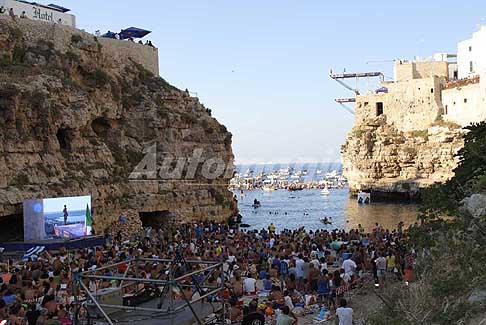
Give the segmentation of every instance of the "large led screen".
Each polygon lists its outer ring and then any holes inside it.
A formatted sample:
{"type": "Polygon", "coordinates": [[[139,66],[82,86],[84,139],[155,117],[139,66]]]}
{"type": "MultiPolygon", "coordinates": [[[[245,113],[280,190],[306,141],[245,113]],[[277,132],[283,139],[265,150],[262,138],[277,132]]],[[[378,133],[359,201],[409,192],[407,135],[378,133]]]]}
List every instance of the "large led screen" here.
{"type": "Polygon", "coordinates": [[[78,197],[67,197],[43,199],[24,201],[23,207],[24,213],[24,241],[47,240],[60,238],[65,239],[78,238],[90,234],[92,221],[91,216],[91,196],[80,196],[78,197]]]}

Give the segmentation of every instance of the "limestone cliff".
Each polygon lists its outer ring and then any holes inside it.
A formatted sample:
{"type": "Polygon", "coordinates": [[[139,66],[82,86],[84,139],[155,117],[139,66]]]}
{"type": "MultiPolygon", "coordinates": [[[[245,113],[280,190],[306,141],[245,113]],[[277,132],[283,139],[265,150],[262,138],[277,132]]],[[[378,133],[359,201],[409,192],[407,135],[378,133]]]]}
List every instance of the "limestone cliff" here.
{"type": "MultiPolygon", "coordinates": [[[[9,219],[18,229],[22,219],[22,201],[26,199],[81,195],[92,195],[95,229],[100,233],[126,209],[140,214],[143,222],[151,223],[154,219],[174,215],[181,219],[226,219],[232,214],[234,207],[233,196],[226,188],[232,173],[223,174],[210,180],[202,176],[200,165],[191,179],[166,178],[130,179],[132,171],[143,159],[148,148],[156,149],[156,171],[167,157],[190,158],[196,148],[201,150],[201,163],[208,159],[216,159],[232,170],[233,158],[230,134],[197,99],[173,87],[144,67],[143,57],[127,56],[89,34],[71,28],[37,22],[0,18],[0,221],[9,219]]],[[[137,44],[123,46],[140,46],[140,51],[148,51],[137,44]]]]}
{"type": "Polygon", "coordinates": [[[343,174],[349,179],[350,193],[355,194],[360,191],[371,191],[374,200],[387,199],[413,199],[417,197],[420,189],[437,182],[441,183],[449,179],[454,175],[453,170],[457,165],[458,161],[455,155],[463,146],[463,130],[454,124],[438,121],[426,129],[407,132],[400,131],[392,124],[386,122],[386,116],[382,115],[355,125],[352,131],[348,133],[345,143],[342,147],[343,174]]]}

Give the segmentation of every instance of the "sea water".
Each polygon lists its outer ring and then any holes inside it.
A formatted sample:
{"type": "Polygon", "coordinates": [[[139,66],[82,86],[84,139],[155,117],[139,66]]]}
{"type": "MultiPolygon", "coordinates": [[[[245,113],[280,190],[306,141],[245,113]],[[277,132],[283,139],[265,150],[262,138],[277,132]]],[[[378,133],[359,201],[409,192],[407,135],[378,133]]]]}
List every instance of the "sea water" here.
{"type": "Polygon", "coordinates": [[[272,221],[279,232],[284,229],[296,229],[304,226],[306,230],[327,229],[343,229],[348,230],[356,227],[360,224],[367,230],[371,230],[376,223],[391,230],[396,229],[399,222],[403,220],[405,227],[416,222],[418,205],[405,203],[381,203],[373,202],[367,205],[358,204],[355,198],[350,198],[348,189],[330,189],[330,194],[326,196],[322,195],[320,189],[307,189],[299,191],[290,191],[283,189],[268,192],[261,190],[245,191],[241,194],[239,190],[234,192],[238,200],[238,207],[243,218],[241,222],[251,225],[250,229],[266,229],[272,221]],[[324,225],[320,220],[325,217],[332,218],[333,225],[324,225]],[[253,208],[253,202],[255,198],[261,202],[260,208],[253,208]]]}

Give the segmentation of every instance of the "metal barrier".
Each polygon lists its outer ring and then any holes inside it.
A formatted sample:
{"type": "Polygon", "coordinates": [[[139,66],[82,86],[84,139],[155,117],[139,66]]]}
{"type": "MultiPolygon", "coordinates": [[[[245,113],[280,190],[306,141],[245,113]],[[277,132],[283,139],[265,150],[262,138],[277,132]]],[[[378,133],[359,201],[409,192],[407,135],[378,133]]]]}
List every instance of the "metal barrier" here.
{"type": "MultiPolygon", "coordinates": [[[[87,304],[96,307],[110,325],[114,324],[106,311],[107,309],[134,310],[154,313],[158,316],[167,315],[173,320],[174,316],[188,307],[198,324],[204,324],[192,305],[209,297],[221,297],[222,307],[222,324],[226,318],[224,296],[223,292],[226,287],[223,266],[222,262],[185,260],[179,252],[174,259],[144,258],[137,258],[109,265],[80,273],[76,282],[78,294],[82,292],[86,293],[87,304]],[[134,306],[106,304],[97,300],[97,288],[94,292],[87,287],[83,280],[94,281],[98,280],[119,281],[118,287],[123,293],[135,286],[135,293],[139,284],[149,284],[156,288],[159,292],[157,308],[149,308],[134,306]],[[147,263],[164,263],[167,267],[167,280],[146,278],[141,275],[138,269],[140,262],[147,263]],[[216,285],[205,285],[206,280],[216,271],[220,271],[222,282],[216,285]],[[127,266],[123,274],[113,275],[99,275],[101,271],[116,269],[118,274],[119,268],[127,266]],[[176,287],[180,291],[183,304],[175,307],[173,291],[176,287]],[[183,288],[192,287],[196,289],[189,298],[183,292],[183,288]],[[168,297],[169,302],[167,309],[162,309],[168,297]],[[185,271],[180,275],[180,269],[183,264],[185,271]],[[195,292],[199,293],[199,297],[194,298],[195,292]]],[[[77,294],[74,298],[79,301],[77,294]]]]}

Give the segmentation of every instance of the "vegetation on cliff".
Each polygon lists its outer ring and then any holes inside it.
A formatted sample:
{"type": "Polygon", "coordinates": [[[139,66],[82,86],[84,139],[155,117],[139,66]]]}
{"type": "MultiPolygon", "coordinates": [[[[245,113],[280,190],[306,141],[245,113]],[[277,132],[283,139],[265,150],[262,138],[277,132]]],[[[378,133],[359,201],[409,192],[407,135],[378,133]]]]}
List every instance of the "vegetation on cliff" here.
{"type": "Polygon", "coordinates": [[[0,20],[0,163],[0,219],[5,216],[15,216],[21,225],[22,201],[36,197],[54,197],[91,194],[93,198],[95,229],[100,232],[127,209],[164,215],[170,212],[180,218],[214,219],[225,220],[234,213],[232,194],[227,189],[229,178],[225,175],[208,180],[201,173],[201,168],[197,169],[191,183],[184,179],[162,179],[157,177],[152,181],[130,179],[130,175],[145,156],[147,148],[154,145],[157,150],[153,172],[156,177],[164,158],[189,159],[196,148],[202,151],[202,160],[217,159],[232,168],[231,135],[196,98],[172,86],[163,79],[147,70],[138,62],[127,56],[113,57],[104,48],[99,40],[91,35],[77,30],[58,28],[55,33],[40,22],[25,20],[16,21],[0,20]]]}
{"type": "Polygon", "coordinates": [[[465,136],[465,146],[458,154],[460,161],[458,167],[454,170],[455,176],[445,184],[434,186],[426,190],[423,195],[424,200],[421,213],[422,225],[409,229],[409,236],[419,256],[417,266],[415,270],[416,280],[408,287],[400,285],[392,287],[381,296],[386,303],[384,308],[370,319],[371,324],[477,324],[485,315],[486,302],[483,295],[486,291],[486,273],[484,268],[486,264],[486,198],[483,194],[486,190],[486,122],[468,127],[468,132],[465,136]]]}

